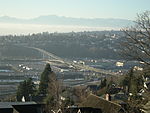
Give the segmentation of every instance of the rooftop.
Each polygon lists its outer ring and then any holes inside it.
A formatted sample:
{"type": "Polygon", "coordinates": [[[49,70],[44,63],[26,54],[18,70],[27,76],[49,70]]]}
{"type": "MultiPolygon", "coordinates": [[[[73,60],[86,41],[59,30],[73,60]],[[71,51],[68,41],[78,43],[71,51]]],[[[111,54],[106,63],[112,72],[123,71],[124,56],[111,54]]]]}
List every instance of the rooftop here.
{"type": "Polygon", "coordinates": [[[102,112],[105,113],[119,113],[117,112],[123,108],[118,104],[110,101],[108,101],[95,95],[91,94],[92,95],[88,96],[86,100],[79,105],[79,107],[87,107],[98,108],[102,109],[102,112]]]}

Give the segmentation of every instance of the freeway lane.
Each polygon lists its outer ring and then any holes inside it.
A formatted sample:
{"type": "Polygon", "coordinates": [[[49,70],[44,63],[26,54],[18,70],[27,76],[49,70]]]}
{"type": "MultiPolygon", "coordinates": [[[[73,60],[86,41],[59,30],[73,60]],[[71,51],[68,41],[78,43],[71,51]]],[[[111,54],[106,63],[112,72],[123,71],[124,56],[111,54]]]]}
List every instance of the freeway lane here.
{"type": "Polygon", "coordinates": [[[69,66],[72,66],[76,69],[80,69],[78,70],[83,69],[87,71],[91,71],[99,73],[113,76],[117,76],[118,74],[114,72],[110,72],[109,70],[98,69],[93,67],[87,66],[89,65],[78,64],[71,61],[68,61],[61,58],[51,53],[39,48],[35,47],[28,47],[26,48],[34,49],[40,52],[45,55],[47,55],[48,59],[49,57],[48,61],[52,59],[56,60],[61,63],[63,63],[69,66]]]}

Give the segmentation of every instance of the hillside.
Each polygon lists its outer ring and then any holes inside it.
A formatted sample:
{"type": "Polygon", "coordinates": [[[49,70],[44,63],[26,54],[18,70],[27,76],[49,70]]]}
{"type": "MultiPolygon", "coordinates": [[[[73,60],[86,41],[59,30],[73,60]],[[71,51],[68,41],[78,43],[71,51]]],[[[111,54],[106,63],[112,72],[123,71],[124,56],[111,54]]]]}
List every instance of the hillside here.
{"type": "Polygon", "coordinates": [[[95,58],[102,59],[100,58],[111,59],[120,59],[120,57],[118,53],[119,43],[123,34],[119,31],[105,31],[97,32],[99,31],[95,32],[82,32],[74,33],[76,32],[64,33],[48,33],[48,32],[36,34],[29,35],[23,36],[25,35],[19,36],[1,36],[0,39],[0,46],[1,44],[0,55],[3,57],[11,57],[11,56],[16,58],[21,56],[24,58],[25,56],[31,58],[38,58],[42,57],[42,55],[35,51],[31,49],[26,48],[25,46],[27,46],[41,48],[56,55],[60,57],[69,58],[95,58]]]}

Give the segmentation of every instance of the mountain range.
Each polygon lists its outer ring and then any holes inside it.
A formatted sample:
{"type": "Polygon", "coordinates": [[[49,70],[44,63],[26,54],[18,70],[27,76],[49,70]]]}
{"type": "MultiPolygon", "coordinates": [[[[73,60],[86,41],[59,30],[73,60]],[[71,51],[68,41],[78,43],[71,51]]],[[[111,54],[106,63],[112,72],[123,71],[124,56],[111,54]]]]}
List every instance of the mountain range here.
{"type": "Polygon", "coordinates": [[[76,18],[60,16],[53,15],[50,15],[46,16],[40,16],[36,18],[28,19],[22,19],[13,17],[5,16],[1,16],[0,19],[0,23],[10,23],[17,24],[15,23],[24,24],[32,24],[49,25],[66,25],[79,26],[96,27],[113,27],[118,28],[127,27],[133,25],[133,21],[125,19],[121,19],[105,18],[76,18]]]}

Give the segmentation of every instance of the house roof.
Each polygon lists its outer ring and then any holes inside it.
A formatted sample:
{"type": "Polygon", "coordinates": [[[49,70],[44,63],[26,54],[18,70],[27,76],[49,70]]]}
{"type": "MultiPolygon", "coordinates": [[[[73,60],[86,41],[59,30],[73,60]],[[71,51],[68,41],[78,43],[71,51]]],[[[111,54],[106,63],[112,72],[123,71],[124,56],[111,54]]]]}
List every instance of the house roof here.
{"type": "Polygon", "coordinates": [[[3,108],[1,109],[0,107],[0,113],[13,113],[13,108],[3,108]]]}
{"type": "Polygon", "coordinates": [[[98,108],[102,109],[102,112],[105,113],[118,113],[119,110],[123,108],[120,106],[120,105],[110,101],[108,101],[95,95],[92,94],[88,96],[86,100],[79,105],[79,107],[87,107],[98,108]]]}
{"type": "Polygon", "coordinates": [[[0,102],[0,109],[9,108],[14,108],[12,106],[12,102],[0,102]]]}
{"type": "Polygon", "coordinates": [[[94,108],[84,107],[77,107],[75,108],[66,108],[64,109],[64,113],[79,113],[79,111],[80,109],[81,113],[102,113],[102,110],[98,108],[94,108]]]}
{"type": "Polygon", "coordinates": [[[39,112],[40,109],[43,104],[34,102],[0,102],[0,113],[13,113],[13,111],[14,109],[20,113],[35,113],[39,112]]]}
{"type": "Polygon", "coordinates": [[[5,108],[13,108],[13,105],[29,105],[38,104],[35,102],[0,102],[0,109],[5,108]]]}

